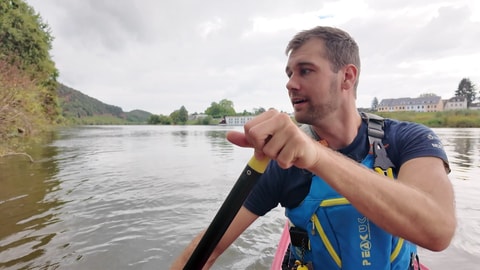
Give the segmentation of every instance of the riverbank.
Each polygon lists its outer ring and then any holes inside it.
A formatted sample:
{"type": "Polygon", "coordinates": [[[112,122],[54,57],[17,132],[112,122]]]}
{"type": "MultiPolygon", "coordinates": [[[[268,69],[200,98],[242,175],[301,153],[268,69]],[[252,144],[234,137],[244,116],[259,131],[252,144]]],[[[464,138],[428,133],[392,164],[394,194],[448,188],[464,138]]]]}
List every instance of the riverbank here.
{"type": "Polygon", "coordinates": [[[480,127],[480,111],[476,110],[457,110],[453,111],[431,112],[387,112],[389,113],[381,112],[376,112],[374,113],[386,118],[391,118],[403,121],[415,122],[434,128],[446,127],[451,128],[476,128],[480,127]]]}
{"type": "MultiPolygon", "coordinates": [[[[459,110],[455,111],[429,112],[372,112],[383,117],[388,118],[419,123],[434,128],[480,128],[480,111],[476,110],[459,110]]],[[[0,143],[0,157],[4,154],[15,152],[23,152],[22,148],[17,146],[23,145],[19,141],[25,140],[25,136],[30,137],[29,135],[21,134],[16,134],[16,136],[8,136],[9,138],[2,143],[0,143]]],[[[116,121],[112,118],[105,118],[92,118],[89,120],[96,120],[96,121],[77,123],[69,123],[66,121],[65,125],[96,125],[100,124],[105,125],[132,125],[126,121],[116,121]]],[[[209,119],[209,121],[191,121],[187,122],[187,125],[218,125],[219,119],[209,119]]],[[[37,137],[35,134],[33,137],[37,137]]]]}
{"type": "MultiPolygon", "coordinates": [[[[476,128],[480,127],[480,110],[451,110],[453,111],[430,112],[410,112],[412,111],[404,112],[370,112],[379,115],[385,118],[390,118],[399,120],[419,123],[432,128],[468,128],[466,127],[476,128]]],[[[210,119],[207,121],[203,121],[199,119],[187,121],[186,125],[218,125],[220,120],[221,119],[210,119]]],[[[291,118],[295,121],[293,117],[291,118]]]]}

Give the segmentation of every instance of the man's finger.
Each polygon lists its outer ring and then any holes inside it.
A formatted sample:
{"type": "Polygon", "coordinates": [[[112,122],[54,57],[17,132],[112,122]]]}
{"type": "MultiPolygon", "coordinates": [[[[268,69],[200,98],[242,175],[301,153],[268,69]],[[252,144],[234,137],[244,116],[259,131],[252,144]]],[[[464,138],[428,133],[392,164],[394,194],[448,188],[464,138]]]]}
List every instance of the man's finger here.
{"type": "Polygon", "coordinates": [[[227,140],[236,145],[242,147],[252,147],[252,146],[247,140],[245,134],[237,131],[228,131],[226,135],[227,140]]]}

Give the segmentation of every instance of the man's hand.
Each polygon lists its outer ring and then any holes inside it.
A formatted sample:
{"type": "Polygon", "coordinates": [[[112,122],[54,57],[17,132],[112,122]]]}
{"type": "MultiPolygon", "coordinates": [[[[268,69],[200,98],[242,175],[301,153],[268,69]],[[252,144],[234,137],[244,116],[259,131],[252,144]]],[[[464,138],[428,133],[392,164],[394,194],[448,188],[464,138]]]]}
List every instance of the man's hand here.
{"type": "Polygon", "coordinates": [[[246,123],[244,127],[244,133],[234,131],[230,131],[227,135],[227,139],[234,144],[243,147],[249,147],[254,148],[254,152],[257,159],[263,159],[265,156],[275,160],[283,168],[288,168],[294,165],[300,168],[312,168],[318,160],[318,148],[319,144],[299,129],[287,114],[279,112],[275,110],[269,110],[246,123]]]}

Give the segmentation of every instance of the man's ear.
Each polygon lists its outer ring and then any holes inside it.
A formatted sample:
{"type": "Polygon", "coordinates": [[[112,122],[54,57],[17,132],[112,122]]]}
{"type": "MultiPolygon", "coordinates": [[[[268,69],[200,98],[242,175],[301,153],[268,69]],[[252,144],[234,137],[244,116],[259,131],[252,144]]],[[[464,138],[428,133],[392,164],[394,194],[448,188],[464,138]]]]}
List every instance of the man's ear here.
{"type": "Polygon", "coordinates": [[[358,76],[358,70],[356,66],[352,64],[348,64],[350,65],[347,65],[342,69],[343,73],[342,90],[349,90],[353,89],[357,80],[358,76]]]}

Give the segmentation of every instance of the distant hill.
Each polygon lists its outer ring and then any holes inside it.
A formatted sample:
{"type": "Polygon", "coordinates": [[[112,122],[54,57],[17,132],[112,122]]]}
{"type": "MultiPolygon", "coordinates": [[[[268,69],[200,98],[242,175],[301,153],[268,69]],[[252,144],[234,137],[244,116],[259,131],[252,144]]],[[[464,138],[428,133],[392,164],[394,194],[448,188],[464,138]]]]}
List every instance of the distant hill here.
{"type": "Polygon", "coordinates": [[[59,84],[57,92],[58,95],[63,117],[69,121],[78,124],[146,124],[152,114],[148,112],[140,110],[134,110],[130,112],[124,112],[120,107],[112,105],[106,104],[96,99],[84,94],[79,91],[62,84],[59,84]]]}
{"type": "Polygon", "coordinates": [[[125,113],[127,121],[137,123],[147,123],[148,121],[148,120],[152,114],[149,112],[148,112],[141,110],[133,110],[129,112],[127,112],[125,113]]]}

